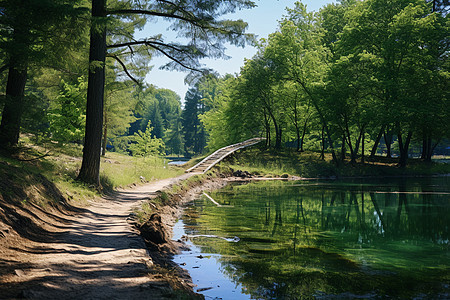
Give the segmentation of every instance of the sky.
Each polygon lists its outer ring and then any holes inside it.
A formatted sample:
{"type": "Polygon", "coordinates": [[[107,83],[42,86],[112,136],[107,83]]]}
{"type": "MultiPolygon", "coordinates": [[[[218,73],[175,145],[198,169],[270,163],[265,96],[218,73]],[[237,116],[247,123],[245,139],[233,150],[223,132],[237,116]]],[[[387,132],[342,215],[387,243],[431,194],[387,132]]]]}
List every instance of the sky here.
{"type": "MultiPolygon", "coordinates": [[[[252,9],[239,11],[234,14],[226,16],[229,19],[242,19],[248,23],[248,28],[246,32],[256,34],[258,39],[266,37],[277,30],[278,22],[285,13],[285,7],[293,8],[296,0],[255,0],[257,7],[252,9]]],[[[187,73],[174,71],[159,70],[159,67],[167,62],[167,59],[162,57],[154,57],[150,64],[153,65],[153,69],[147,75],[145,79],[147,83],[152,84],[160,88],[165,88],[175,91],[180,97],[183,102],[186,93],[189,87],[184,83],[184,79],[187,73]]],[[[242,48],[227,44],[225,53],[232,58],[226,60],[220,59],[216,60],[208,59],[200,61],[208,68],[212,68],[221,75],[239,73],[240,69],[243,65],[246,58],[252,58],[256,51],[255,47],[249,46],[242,48]]],[[[151,23],[147,24],[144,30],[138,33],[136,37],[143,37],[161,33],[165,36],[169,37],[173,37],[175,33],[164,31],[168,24],[160,21],[156,23],[151,23]]],[[[308,11],[317,11],[326,4],[336,2],[335,0],[303,0],[302,2],[307,5],[308,11]]]]}

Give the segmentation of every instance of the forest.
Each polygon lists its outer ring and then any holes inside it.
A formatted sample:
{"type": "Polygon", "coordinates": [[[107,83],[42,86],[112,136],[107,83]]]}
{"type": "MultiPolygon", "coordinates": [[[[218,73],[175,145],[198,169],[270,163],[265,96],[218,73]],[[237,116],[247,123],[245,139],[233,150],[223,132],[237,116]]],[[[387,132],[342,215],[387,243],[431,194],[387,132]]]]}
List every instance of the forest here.
{"type": "Polygon", "coordinates": [[[253,35],[245,32],[247,24],[242,20],[226,20],[221,18],[239,9],[254,7],[256,3],[247,0],[227,1],[198,1],[40,0],[3,0],[0,5],[1,54],[0,93],[1,114],[0,146],[4,152],[20,145],[20,136],[29,135],[36,144],[47,140],[59,144],[75,143],[83,145],[83,160],[78,179],[91,183],[98,183],[100,158],[108,150],[137,156],[183,155],[187,157],[213,151],[223,146],[254,137],[266,137],[266,146],[274,149],[291,148],[301,152],[308,150],[331,154],[336,164],[348,157],[352,162],[373,155],[399,156],[399,166],[405,166],[410,155],[419,155],[423,160],[430,161],[433,153],[448,154],[450,105],[448,97],[449,67],[448,57],[449,27],[447,1],[403,0],[344,0],[325,6],[317,12],[311,12],[300,2],[287,9],[276,30],[266,38],[257,40],[253,35]],[[171,60],[164,69],[186,71],[190,88],[183,100],[174,92],[145,82],[145,76],[152,67],[152,58],[156,56],[165,56],[171,60]],[[201,64],[203,58],[224,58],[227,43],[239,46],[254,45],[258,50],[255,56],[246,60],[239,74],[219,75],[201,64]],[[148,22],[167,21],[182,39],[165,41],[161,32],[139,40],[134,37],[148,22]]]}
{"type": "Polygon", "coordinates": [[[208,79],[199,89],[203,92],[207,111],[199,116],[208,133],[208,147],[214,149],[233,142],[254,136],[263,136],[267,138],[267,146],[276,148],[293,147],[298,151],[311,150],[331,152],[335,161],[344,160],[347,155],[353,163],[360,157],[364,161],[364,155],[384,154],[391,158],[394,149],[400,165],[405,166],[413,145],[423,160],[430,161],[434,151],[441,143],[441,153],[445,153],[444,147],[448,147],[449,127],[448,70],[448,6],[440,7],[424,1],[350,1],[327,5],[317,13],[309,12],[303,3],[297,2],[279,22],[279,28],[267,38],[257,42],[258,52],[253,58],[246,61],[239,75],[208,79]]]}

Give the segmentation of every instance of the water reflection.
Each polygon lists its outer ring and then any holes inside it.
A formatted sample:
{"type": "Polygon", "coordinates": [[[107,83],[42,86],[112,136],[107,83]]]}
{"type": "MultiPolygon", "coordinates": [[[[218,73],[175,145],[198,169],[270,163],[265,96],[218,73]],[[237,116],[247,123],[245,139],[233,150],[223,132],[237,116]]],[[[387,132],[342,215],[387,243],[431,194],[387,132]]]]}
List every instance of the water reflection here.
{"type": "Polygon", "coordinates": [[[219,259],[223,271],[234,283],[242,285],[245,293],[259,299],[293,299],[338,297],[343,298],[413,297],[424,298],[449,297],[449,261],[450,188],[448,178],[430,178],[422,180],[359,181],[284,183],[256,183],[230,186],[211,195],[217,202],[233,206],[228,208],[214,206],[205,199],[199,199],[193,209],[198,215],[184,220],[189,234],[240,238],[238,244],[216,239],[192,239],[204,252],[223,254],[219,259]]]}

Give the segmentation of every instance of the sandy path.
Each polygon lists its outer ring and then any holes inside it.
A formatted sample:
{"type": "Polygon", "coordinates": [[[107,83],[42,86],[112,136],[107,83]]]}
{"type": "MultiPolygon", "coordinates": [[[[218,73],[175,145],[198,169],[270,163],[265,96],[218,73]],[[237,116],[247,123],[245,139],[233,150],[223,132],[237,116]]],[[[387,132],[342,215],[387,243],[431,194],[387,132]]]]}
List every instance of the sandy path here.
{"type": "Polygon", "coordinates": [[[133,208],[137,206],[155,192],[169,185],[192,176],[192,174],[184,174],[179,177],[157,181],[129,190],[118,191],[114,196],[105,197],[100,201],[95,201],[87,208],[85,213],[73,218],[65,230],[57,236],[57,240],[34,247],[28,250],[33,259],[27,267],[17,271],[17,284],[24,283],[31,288],[22,292],[21,297],[35,299],[157,299],[172,298],[167,284],[156,276],[149,275],[152,263],[142,238],[135,233],[127,220],[133,208]]]}

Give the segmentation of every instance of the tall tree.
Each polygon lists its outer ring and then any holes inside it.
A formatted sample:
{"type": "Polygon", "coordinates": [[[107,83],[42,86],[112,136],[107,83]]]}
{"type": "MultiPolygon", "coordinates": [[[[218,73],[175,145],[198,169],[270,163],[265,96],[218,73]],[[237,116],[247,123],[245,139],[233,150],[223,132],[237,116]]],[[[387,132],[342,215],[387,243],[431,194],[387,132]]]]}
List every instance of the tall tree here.
{"type": "MultiPolygon", "coordinates": [[[[85,182],[99,184],[100,147],[103,103],[104,75],[103,67],[106,54],[106,48],[116,51],[136,53],[151,50],[167,57],[171,60],[165,67],[170,69],[197,70],[202,67],[198,59],[208,57],[219,58],[225,56],[223,43],[228,42],[242,47],[250,37],[243,34],[247,24],[241,20],[219,20],[220,16],[233,12],[237,9],[254,7],[253,1],[245,0],[230,1],[226,0],[218,0],[214,1],[206,0],[178,0],[170,1],[154,0],[119,3],[114,7],[107,9],[105,0],[92,0],[92,15],[94,20],[93,25],[91,32],[91,54],[97,54],[92,56],[90,78],[88,90],[85,146],[83,152],[83,161],[78,178],[85,182]],[[147,19],[155,20],[159,18],[171,22],[171,28],[177,31],[179,36],[186,38],[187,44],[164,41],[161,35],[135,40],[133,35],[124,36],[120,39],[114,39],[112,44],[106,46],[106,25],[105,20],[107,16],[113,18],[134,20],[136,16],[143,16],[147,19]]],[[[122,61],[116,54],[113,58],[122,61]]],[[[134,25],[141,25],[146,22],[134,25]]]]}
{"type": "Polygon", "coordinates": [[[6,86],[6,97],[0,127],[0,147],[4,148],[17,145],[19,137],[21,120],[24,108],[24,94],[28,71],[29,67],[57,65],[63,61],[62,57],[77,44],[78,37],[85,28],[81,22],[80,15],[85,13],[85,9],[79,7],[81,1],[57,0],[53,1],[47,0],[6,0],[1,2],[0,29],[2,38],[0,42],[0,49],[6,57],[2,68],[8,69],[8,74],[6,86]]]}
{"type": "Polygon", "coordinates": [[[99,174],[103,123],[103,116],[105,77],[106,39],[106,0],[92,0],[92,20],[90,36],[89,70],[88,81],[86,117],[86,126],[82,164],[78,177],[82,181],[99,185],[100,181],[100,172],[99,174]]]}
{"type": "Polygon", "coordinates": [[[203,125],[200,121],[200,115],[206,112],[205,106],[201,101],[202,97],[201,92],[198,87],[198,83],[195,86],[190,88],[186,94],[185,101],[185,106],[182,115],[183,135],[185,142],[184,146],[186,155],[194,154],[198,154],[202,153],[206,145],[206,132],[203,125]]]}

